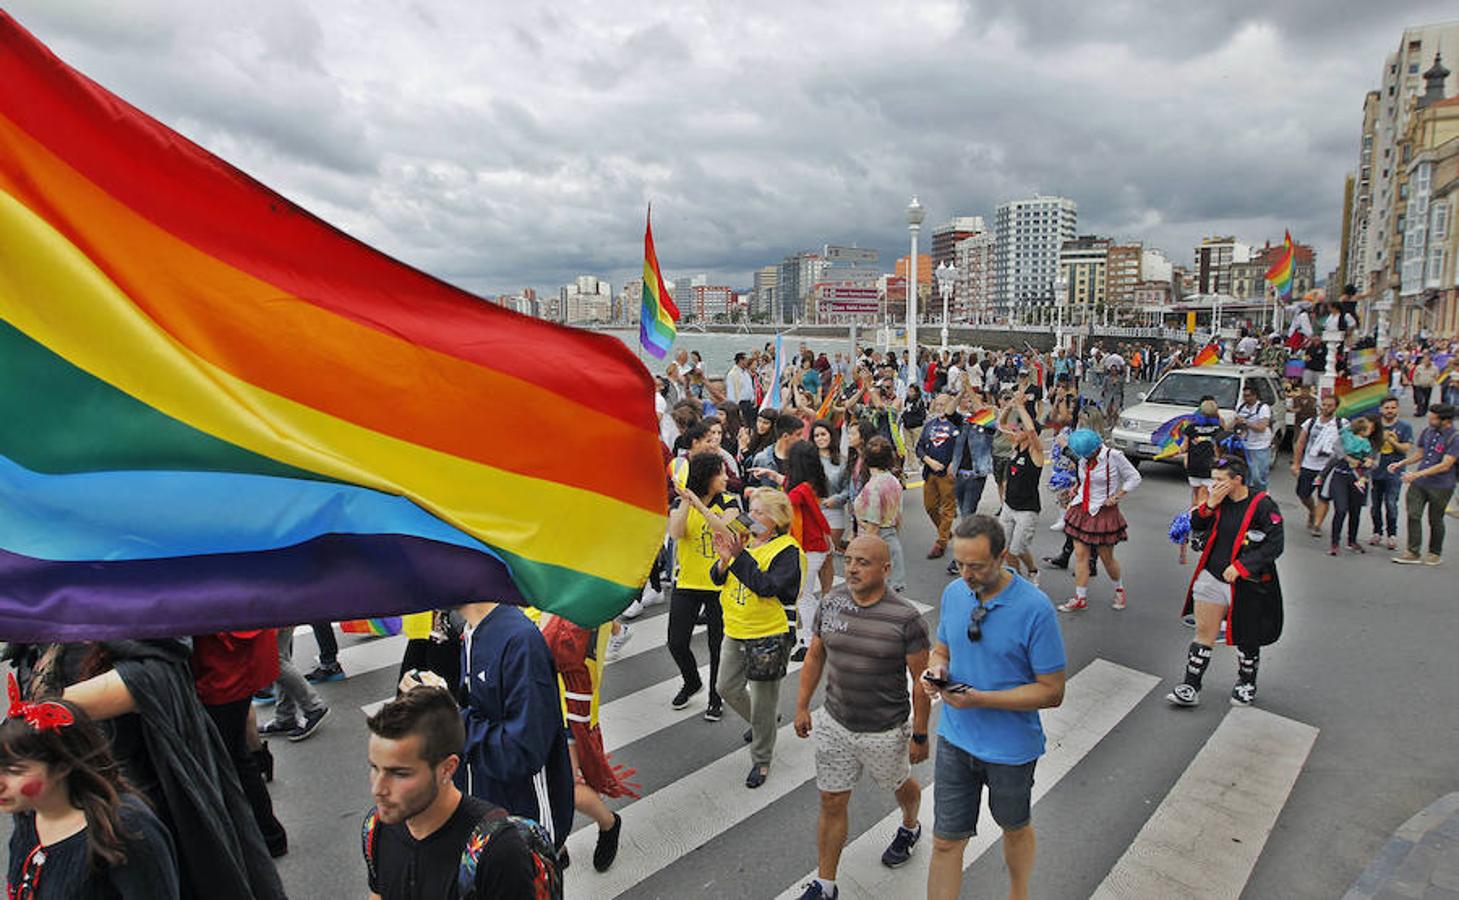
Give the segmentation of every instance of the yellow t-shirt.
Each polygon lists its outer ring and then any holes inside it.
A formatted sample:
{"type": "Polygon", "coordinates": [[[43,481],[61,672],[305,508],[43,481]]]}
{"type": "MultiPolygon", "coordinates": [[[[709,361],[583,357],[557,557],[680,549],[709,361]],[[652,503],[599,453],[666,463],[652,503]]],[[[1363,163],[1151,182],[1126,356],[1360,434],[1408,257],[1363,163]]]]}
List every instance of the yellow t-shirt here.
{"type": "Polygon", "coordinates": [[[669,472],[674,482],[678,487],[682,488],[687,486],[688,471],[688,458],[681,456],[672,460],[669,466],[669,472]]]}
{"type": "MultiPolygon", "coordinates": [[[[733,639],[746,640],[778,634],[788,631],[789,622],[778,597],[765,597],[755,594],[742,584],[734,574],[730,572],[721,592],[721,601],[724,623],[724,634],[733,639]]],[[[775,557],[788,546],[794,547],[798,556],[801,578],[806,578],[806,557],[790,535],[781,535],[759,546],[751,547],[746,550],[761,569],[766,568],[775,557]]]]}
{"type": "MultiPolygon", "coordinates": [[[[685,523],[685,537],[675,541],[678,564],[678,575],[675,586],[688,589],[717,591],[721,588],[710,579],[710,570],[717,558],[713,542],[713,532],[704,516],[692,505],[687,512],[685,523]]],[[[711,511],[723,518],[726,510],[739,510],[738,500],[726,492],[707,504],[711,511]]]]}

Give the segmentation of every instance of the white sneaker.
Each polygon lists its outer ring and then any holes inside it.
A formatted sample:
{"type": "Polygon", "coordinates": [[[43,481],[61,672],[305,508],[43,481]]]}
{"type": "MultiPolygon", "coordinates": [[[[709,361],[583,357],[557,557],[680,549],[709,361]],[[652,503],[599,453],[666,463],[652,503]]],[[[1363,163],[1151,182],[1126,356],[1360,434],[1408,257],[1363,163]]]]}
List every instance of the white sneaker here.
{"type": "Polygon", "coordinates": [[[641,598],[641,603],[643,607],[647,607],[661,604],[666,601],[665,592],[653,589],[651,585],[646,585],[641,598]]]}
{"type": "Polygon", "coordinates": [[[1057,532],[1062,532],[1064,529],[1064,522],[1063,518],[1059,518],[1050,526],[1049,530],[1057,532]]]}
{"type": "Polygon", "coordinates": [[[620,656],[622,649],[632,638],[632,633],[628,625],[621,625],[618,633],[610,635],[607,645],[605,662],[615,660],[620,656]]]}
{"type": "Polygon", "coordinates": [[[642,615],[643,611],[643,604],[640,599],[635,599],[621,614],[621,618],[630,620],[635,619],[642,615]]]}

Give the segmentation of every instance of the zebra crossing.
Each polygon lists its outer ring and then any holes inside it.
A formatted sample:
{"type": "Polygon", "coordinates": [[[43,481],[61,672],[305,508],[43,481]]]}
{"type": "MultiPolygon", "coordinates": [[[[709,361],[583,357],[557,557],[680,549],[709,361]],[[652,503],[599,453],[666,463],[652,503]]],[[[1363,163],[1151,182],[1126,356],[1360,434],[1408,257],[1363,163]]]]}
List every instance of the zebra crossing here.
{"type": "MultiPolygon", "coordinates": [[[[1218,726],[1098,888],[1098,897],[1239,897],[1314,743],[1318,729],[1260,709],[1233,709],[1223,713],[1218,726]],[[1245,780],[1252,758],[1264,761],[1260,776],[1245,780]]],[[[776,890],[730,889],[744,860],[714,859],[715,844],[788,804],[795,806],[798,826],[780,844],[783,855],[815,863],[814,741],[796,738],[788,716],[779,731],[769,780],[756,791],[742,787],[750,765],[749,750],[742,744],[616,808],[624,824],[616,865],[601,875],[579,861],[591,860],[597,830],[582,819],[566,844],[574,862],[566,881],[569,898],[662,896],[654,876],[674,875],[676,868],[716,861],[727,871],[699,896],[777,896],[776,890]]],[[[1154,690],[1162,678],[1097,658],[1070,678],[1062,706],[1042,713],[1048,748],[1038,765],[1032,797],[1035,807],[1144,704],[1165,704],[1154,690]]],[[[924,783],[922,810],[925,839],[906,866],[892,871],[879,863],[901,817],[896,807],[870,826],[850,833],[836,879],[843,898],[894,898],[923,896],[931,851],[930,822],[936,783],[924,783]]],[[[668,701],[680,682],[675,676],[619,697],[601,707],[605,743],[610,751],[620,750],[698,714],[698,710],[670,711],[668,701]]],[[[968,842],[963,865],[968,870],[999,840],[984,800],[981,833],[968,842]]],[[[796,663],[781,690],[781,709],[793,708],[796,663]]],[[[783,884],[778,897],[796,897],[814,872],[783,884]]],[[[732,713],[725,721],[742,726],[732,713]]]]}
{"type": "MultiPolygon", "coordinates": [[[[780,694],[785,723],[779,730],[769,781],[755,791],[742,787],[750,752],[736,737],[743,724],[729,710],[721,727],[684,725],[702,716],[704,693],[683,710],[671,710],[670,700],[681,684],[677,672],[667,665],[665,610],[659,609],[632,623],[634,638],[609,668],[600,715],[605,746],[621,764],[636,766],[653,781],[641,798],[610,803],[624,820],[618,859],[608,873],[595,873],[589,863],[598,832],[581,816],[566,846],[574,862],[565,880],[569,898],[672,896],[674,886],[694,875],[697,896],[797,896],[814,874],[816,812],[814,741],[796,738],[790,721],[800,664],[792,663],[780,694]],[[745,860],[719,855],[721,846],[733,845],[769,822],[793,822],[759,872],[744,872],[745,860]]],[[[1164,896],[1213,898],[1240,897],[1316,740],[1318,729],[1258,708],[1223,711],[1174,783],[1160,796],[1134,838],[1108,851],[1105,872],[1091,872],[1089,885],[1078,893],[1107,898],[1164,896]]],[[[1142,707],[1165,713],[1157,686],[1164,678],[1097,657],[1069,678],[1063,704],[1042,714],[1048,749],[1037,766],[1032,798],[1036,808],[1064,783],[1079,784],[1078,767],[1114,735],[1126,732],[1142,707]]],[[[932,810],[937,788],[930,763],[916,767],[923,784],[924,839],[907,865],[893,871],[880,865],[880,855],[899,825],[900,814],[889,794],[872,821],[853,821],[836,879],[843,898],[922,897],[931,853],[932,810]]],[[[352,674],[398,664],[403,639],[387,638],[345,646],[340,655],[352,674]]],[[[984,800],[981,833],[969,841],[962,865],[970,871],[999,840],[984,800]]],[[[701,636],[696,641],[700,662],[706,662],[701,636]]],[[[878,791],[869,781],[857,793],[878,791]]],[[[708,683],[708,665],[699,674],[708,683]]]]}

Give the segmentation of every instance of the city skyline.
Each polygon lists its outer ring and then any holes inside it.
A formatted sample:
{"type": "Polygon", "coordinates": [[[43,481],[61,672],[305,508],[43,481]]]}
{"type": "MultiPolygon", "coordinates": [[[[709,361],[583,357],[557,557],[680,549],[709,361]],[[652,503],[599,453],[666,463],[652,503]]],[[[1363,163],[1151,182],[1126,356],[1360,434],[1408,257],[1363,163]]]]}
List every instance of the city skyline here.
{"type": "Polygon", "coordinates": [[[650,20],[628,6],[491,8],[361,4],[336,10],[277,0],[245,11],[139,2],[118,10],[99,4],[20,1],[10,11],[67,61],[153,115],[365,242],[481,295],[555,290],[579,274],[593,272],[619,286],[641,265],[643,214],[652,199],[660,255],[667,270],[708,274],[710,282],[748,290],[758,268],[825,243],[867,247],[888,263],[906,253],[905,205],[915,193],[927,208],[927,227],[961,215],[992,219],[999,203],[1040,193],[1070,197],[1079,204],[1079,231],[1161,248],[1179,264],[1205,235],[1232,234],[1256,246],[1289,230],[1317,250],[1324,272],[1337,263],[1344,174],[1353,167],[1365,98],[1381,62],[1405,27],[1453,18],[1445,4],[1417,3],[1395,12],[1357,3],[1239,4],[1217,10],[1181,10],[1122,3],[1096,8],[935,2],[897,13],[868,5],[829,17],[791,8],[738,5],[731,11],[673,8],[650,20]]]}

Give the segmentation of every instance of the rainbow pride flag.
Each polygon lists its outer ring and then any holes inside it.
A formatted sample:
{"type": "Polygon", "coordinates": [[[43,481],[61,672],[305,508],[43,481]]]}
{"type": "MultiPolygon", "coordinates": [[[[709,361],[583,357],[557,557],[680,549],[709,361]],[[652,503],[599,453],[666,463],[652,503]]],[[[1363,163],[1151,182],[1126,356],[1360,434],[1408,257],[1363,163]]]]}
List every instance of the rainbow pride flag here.
{"type": "Polygon", "coordinates": [[[1220,353],[1218,345],[1213,342],[1206,345],[1202,350],[1197,353],[1192,362],[1192,367],[1197,367],[1219,363],[1220,361],[1220,353]]]}
{"type": "Polygon", "coordinates": [[[1295,249],[1289,230],[1285,232],[1282,253],[1269,269],[1264,273],[1265,280],[1275,288],[1279,298],[1285,300],[1290,299],[1293,290],[1295,259],[1295,249]]]}
{"type": "Polygon", "coordinates": [[[0,524],[0,635],[11,641],[71,640],[209,633],[326,620],[384,617],[472,600],[531,602],[587,627],[606,621],[631,602],[663,538],[666,498],[650,375],[615,338],[556,326],[490,305],[355,241],[66,66],[7,15],[0,11],[0,524]]]}
{"type": "Polygon", "coordinates": [[[981,427],[987,427],[993,425],[996,419],[996,412],[991,408],[986,407],[971,414],[967,420],[969,424],[981,427]]]}
{"type": "Polygon", "coordinates": [[[357,619],[340,622],[340,628],[343,633],[379,636],[389,636],[401,633],[402,629],[402,617],[395,617],[357,619]]]}
{"type": "Polygon", "coordinates": [[[1165,421],[1152,433],[1151,440],[1152,445],[1159,448],[1153,459],[1159,461],[1178,455],[1183,437],[1184,428],[1197,417],[1193,414],[1182,414],[1165,421]]]}
{"type": "Polygon", "coordinates": [[[681,314],[663,280],[652,237],[650,209],[646,220],[642,299],[640,318],[640,341],[645,350],[659,359],[664,359],[676,336],[676,324],[681,314]]]}
{"type": "Polygon", "coordinates": [[[1337,415],[1346,418],[1352,418],[1370,413],[1377,410],[1388,395],[1388,379],[1386,370],[1380,370],[1380,376],[1377,380],[1365,385],[1356,386],[1347,378],[1340,378],[1335,387],[1335,393],[1338,399],[1337,415]]]}

